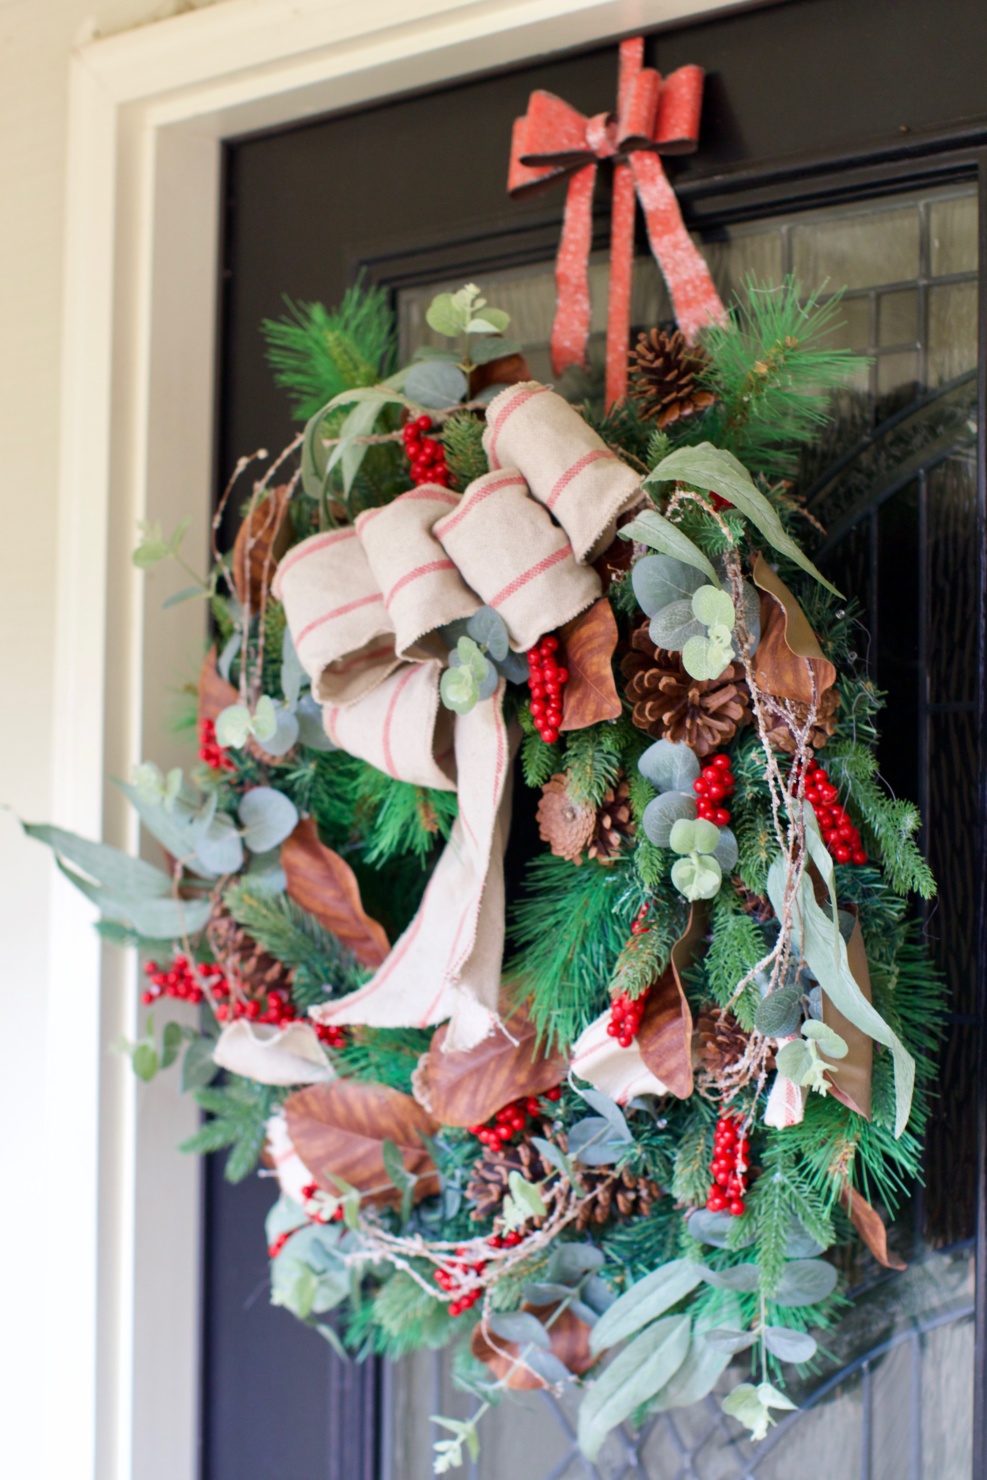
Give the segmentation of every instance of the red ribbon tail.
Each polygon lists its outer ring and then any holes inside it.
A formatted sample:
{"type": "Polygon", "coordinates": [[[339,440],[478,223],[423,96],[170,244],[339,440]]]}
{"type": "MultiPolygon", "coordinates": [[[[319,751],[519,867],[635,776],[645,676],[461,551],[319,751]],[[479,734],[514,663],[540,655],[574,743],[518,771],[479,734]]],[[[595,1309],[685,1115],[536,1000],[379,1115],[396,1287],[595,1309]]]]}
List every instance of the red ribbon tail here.
{"type": "Polygon", "coordinates": [[[633,274],[635,181],[629,166],[623,163],[615,165],[612,204],[610,278],[609,284],[606,362],[606,405],[607,409],[626,395],[633,274]]]}
{"type": "Polygon", "coordinates": [[[560,243],[556,261],[557,307],[551,335],[551,355],[554,375],[561,375],[568,366],[585,364],[586,347],[590,329],[589,260],[592,232],[592,201],[597,169],[594,161],[575,171],[569,181],[560,243]]]}
{"type": "Polygon", "coordinates": [[[678,202],[656,154],[634,151],[630,164],[645,217],[650,245],[664,275],[678,325],[687,340],[692,342],[709,323],[727,323],[727,312],[717,292],[706,262],[689,237],[684,224],[678,202]]]}

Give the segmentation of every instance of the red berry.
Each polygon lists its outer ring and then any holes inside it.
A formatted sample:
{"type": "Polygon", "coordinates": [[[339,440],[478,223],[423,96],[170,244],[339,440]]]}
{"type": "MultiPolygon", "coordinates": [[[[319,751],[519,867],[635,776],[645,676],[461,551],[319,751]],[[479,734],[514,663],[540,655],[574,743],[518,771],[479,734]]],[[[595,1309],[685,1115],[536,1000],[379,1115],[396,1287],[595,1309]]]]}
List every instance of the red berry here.
{"type": "Polygon", "coordinates": [[[540,651],[544,654],[548,654],[555,653],[558,649],[559,645],[558,638],[553,634],[548,634],[543,636],[539,645],[540,651]]]}
{"type": "Polygon", "coordinates": [[[557,742],[559,733],[557,728],[547,727],[542,733],[541,737],[546,744],[553,744],[557,742]]]}
{"type": "Polygon", "coordinates": [[[746,1211],[746,1205],[742,1199],[738,1198],[730,1202],[729,1209],[731,1215],[738,1217],[743,1216],[746,1211]]]}
{"type": "Polygon", "coordinates": [[[714,757],[710,764],[723,771],[729,771],[731,767],[730,757],[723,752],[714,757]]]}

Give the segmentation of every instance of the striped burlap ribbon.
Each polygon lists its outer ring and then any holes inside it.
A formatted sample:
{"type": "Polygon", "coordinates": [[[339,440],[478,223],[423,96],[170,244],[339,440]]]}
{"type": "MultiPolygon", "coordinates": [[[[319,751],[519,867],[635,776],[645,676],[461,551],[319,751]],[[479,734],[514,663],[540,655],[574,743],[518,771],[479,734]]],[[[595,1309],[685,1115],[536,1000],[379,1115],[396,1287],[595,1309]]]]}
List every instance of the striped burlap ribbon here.
{"type": "Polygon", "coordinates": [[[326,732],[337,745],[400,780],[458,793],[459,815],[414,920],[371,980],[356,993],[312,1013],[322,1022],[420,1027],[451,1019],[446,1049],[464,1049],[483,1038],[495,1024],[504,938],[503,856],[510,816],[510,764],[516,738],[508,734],[502,713],[503,681],[493,697],[458,718],[440,705],[438,684],[448,653],[436,629],[489,605],[503,616],[513,649],[522,652],[589,606],[601,593],[601,582],[589,562],[611,541],[618,515],[639,498],[639,478],[615,457],[575,410],[545,386],[530,382],[508,387],[489,404],[484,442],[491,470],[458,495],[427,484],[358,517],[354,527],[315,535],[289,552],[278,568],[273,590],[284,604],[295,647],[322,705],[326,732]]]}

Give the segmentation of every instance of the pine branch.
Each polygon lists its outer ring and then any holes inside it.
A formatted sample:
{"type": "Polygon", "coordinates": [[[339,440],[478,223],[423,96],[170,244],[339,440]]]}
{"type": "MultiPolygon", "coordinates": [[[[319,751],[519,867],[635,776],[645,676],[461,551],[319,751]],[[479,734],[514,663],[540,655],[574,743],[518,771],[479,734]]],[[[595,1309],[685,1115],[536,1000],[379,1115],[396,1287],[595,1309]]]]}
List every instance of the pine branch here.
{"type": "Polygon", "coordinates": [[[365,819],[366,863],[376,865],[402,855],[413,854],[424,864],[439,844],[447,840],[458,811],[456,792],[432,789],[397,780],[368,765],[361,771],[357,797],[357,812],[365,819]]]}
{"type": "Polygon", "coordinates": [[[266,952],[295,971],[292,993],[296,1006],[303,1009],[325,1000],[327,994],[337,995],[356,989],[362,974],[352,954],[311,915],[286,894],[272,895],[252,891],[248,882],[244,881],[227,889],[224,901],[232,916],[266,952]]]}
{"type": "Polygon", "coordinates": [[[667,967],[672,947],[681,935],[685,925],[686,913],[679,900],[666,896],[658,900],[644,923],[649,927],[637,935],[632,935],[624,945],[617,960],[609,988],[612,998],[624,993],[633,999],[638,998],[655,983],[667,967]]]}
{"type": "MultiPolygon", "coordinates": [[[[708,988],[719,1005],[727,1006],[740,982],[768,951],[764,934],[754,919],[745,912],[734,889],[726,882],[713,901],[711,910],[712,940],[703,964],[708,988]]],[[[745,1031],[751,1031],[761,995],[752,981],[730,1008],[745,1031]]]]}
{"type": "Polygon", "coordinates": [[[365,1082],[380,1083],[405,1093],[412,1093],[412,1076],[422,1054],[428,1051],[432,1030],[359,1028],[333,1056],[333,1063],[339,1075],[365,1082]]]}
{"type": "Polygon", "coordinates": [[[349,289],[337,309],[328,311],[322,303],[295,303],[286,297],[287,314],[276,320],[265,320],[261,327],[267,343],[267,357],[273,368],[275,382],[293,397],[293,415],[306,421],[342,390],[372,385],[391,371],[395,350],[394,320],[385,289],[359,284],[349,289]]]}
{"type": "Polygon", "coordinates": [[[846,785],[865,826],[867,843],[879,855],[890,887],[902,897],[912,890],[927,900],[936,894],[936,885],[931,870],[914,841],[914,835],[921,827],[921,817],[914,804],[906,800],[888,797],[879,781],[877,760],[873,753],[859,742],[843,741],[828,746],[825,759],[833,785],[846,785]]]}
{"type": "Polygon", "coordinates": [[[224,1169],[224,1177],[231,1182],[242,1181],[257,1165],[266,1137],[266,1123],[282,1093],[275,1088],[231,1075],[224,1084],[198,1090],[194,1096],[200,1107],[213,1117],[205,1122],[198,1132],[180,1144],[180,1151],[196,1154],[206,1154],[230,1147],[224,1169]]]}
{"type": "MultiPolygon", "coordinates": [[[[411,1276],[399,1270],[382,1284],[366,1313],[366,1327],[360,1334],[360,1339],[369,1334],[374,1353],[394,1360],[418,1350],[438,1348],[445,1345],[453,1333],[453,1321],[445,1304],[429,1296],[411,1276]]],[[[426,1279],[430,1278],[432,1266],[421,1260],[420,1272],[426,1279]]],[[[351,1335],[357,1337],[357,1330],[351,1325],[351,1335]]]]}
{"type": "Polygon", "coordinates": [[[441,438],[445,448],[446,462],[455,487],[462,492],[473,481],[489,471],[489,465],[482,441],[485,424],[470,412],[453,415],[445,424],[441,438]]]}
{"type": "Polygon", "coordinates": [[[601,807],[608,790],[618,785],[622,769],[623,734],[617,726],[598,724],[570,733],[566,741],[564,768],[567,780],[567,791],[575,803],[601,807]]]}
{"type": "Polygon", "coordinates": [[[710,1185],[710,1165],[713,1153],[714,1112],[704,1101],[698,1101],[696,1108],[680,1134],[675,1155],[675,1167],[670,1191],[676,1202],[688,1206],[704,1206],[710,1185]]]}

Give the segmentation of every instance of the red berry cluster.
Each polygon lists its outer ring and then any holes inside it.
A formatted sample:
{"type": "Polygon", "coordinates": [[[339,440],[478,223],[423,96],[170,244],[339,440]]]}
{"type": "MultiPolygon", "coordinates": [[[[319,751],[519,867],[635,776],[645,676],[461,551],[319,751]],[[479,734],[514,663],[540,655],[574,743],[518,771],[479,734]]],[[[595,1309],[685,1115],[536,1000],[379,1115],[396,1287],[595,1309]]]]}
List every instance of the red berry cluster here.
{"type": "Polygon", "coordinates": [[[456,1250],[457,1259],[434,1272],[434,1280],[445,1293],[455,1292],[456,1296],[448,1307],[450,1316],[457,1317],[476,1304],[482,1294],[482,1287],[472,1284],[464,1287],[464,1282],[472,1275],[481,1276],[487,1267],[487,1261],[482,1259],[470,1263],[468,1248],[461,1247],[456,1250]]]}
{"type": "Polygon", "coordinates": [[[726,1111],[718,1120],[714,1137],[714,1152],[711,1165],[713,1181],[706,1202],[707,1209],[712,1212],[728,1211],[733,1216],[742,1216],[746,1210],[744,1195],[747,1189],[750,1143],[742,1134],[742,1123],[739,1116],[726,1111]]]}
{"type": "MultiPolygon", "coordinates": [[[[215,1005],[215,1016],[220,1023],[241,1019],[284,1027],[295,1021],[311,1021],[297,1011],[289,993],[276,989],[266,992],[263,999],[237,995],[219,965],[191,963],[185,954],[176,953],[169,967],[150,961],[144,967],[149,983],[140,996],[144,1005],[149,1006],[162,997],[170,997],[197,1005],[203,1002],[207,989],[215,1005]]],[[[312,1023],[318,1038],[328,1047],[338,1049],[346,1043],[346,1029],[338,1025],[312,1023]]]]}
{"type": "Polygon", "coordinates": [[[713,757],[703,768],[700,775],[692,785],[696,795],[698,817],[712,822],[719,826],[729,825],[731,818],[729,811],[721,804],[730,798],[735,789],[735,779],[732,772],[730,758],[726,753],[720,753],[713,757]]]}
{"type": "Polygon", "coordinates": [[[610,1021],[607,1025],[607,1034],[617,1039],[619,1046],[623,1048],[629,1048],[639,1029],[644,1012],[647,993],[635,999],[631,999],[626,993],[622,993],[612,1000],[610,1021]]]}
{"type": "Polygon", "coordinates": [[[199,744],[198,759],[215,771],[235,771],[235,764],[227,751],[219,745],[216,739],[215,722],[211,719],[202,719],[199,724],[199,744]]]}
{"type": "MultiPolygon", "coordinates": [[[[468,1132],[489,1148],[495,1150],[510,1141],[516,1133],[522,1133],[526,1130],[530,1120],[539,1120],[543,1114],[540,1099],[535,1096],[521,1097],[498,1110],[493,1118],[485,1124],[473,1124],[468,1127],[468,1132]]],[[[562,1089],[557,1086],[546,1091],[544,1098],[553,1102],[559,1101],[562,1089]]]]}
{"type": "Polygon", "coordinates": [[[148,1007],[163,996],[199,1005],[204,999],[206,985],[214,995],[228,992],[228,983],[217,966],[192,965],[184,954],[175,954],[170,966],[162,966],[152,960],[143,967],[150,983],[141,994],[141,1002],[148,1007]]]}
{"type": "Polygon", "coordinates": [[[312,1222],[323,1223],[331,1221],[343,1221],[344,1215],[343,1208],[340,1203],[328,1218],[323,1212],[318,1200],[323,1191],[314,1180],[301,1188],[301,1195],[305,1203],[316,1201],[316,1209],[305,1208],[306,1215],[312,1222]]]}
{"type": "Polygon", "coordinates": [[[422,415],[404,425],[402,434],[406,451],[410,462],[411,477],[414,485],[435,484],[444,487],[449,487],[450,476],[446,463],[444,445],[434,438],[425,435],[432,429],[432,421],[428,416],[422,415]]]}
{"type": "Polygon", "coordinates": [[[530,712],[538,733],[546,744],[554,744],[558,739],[562,716],[562,690],[569,678],[568,669],[558,663],[559,642],[555,635],[549,634],[542,638],[538,645],[527,652],[529,667],[530,712]]]}
{"type": "Polygon", "coordinates": [[[838,804],[838,789],[830,783],[828,774],[814,758],[806,765],[805,797],[811,804],[828,850],[837,863],[861,866],[867,863],[868,855],[862,846],[859,832],[851,821],[845,808],[838,804]]]}

